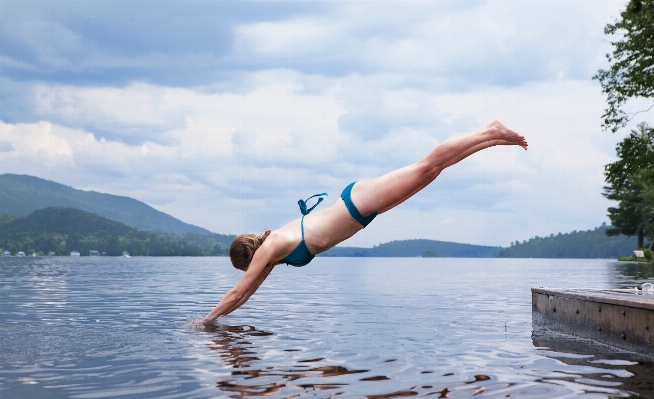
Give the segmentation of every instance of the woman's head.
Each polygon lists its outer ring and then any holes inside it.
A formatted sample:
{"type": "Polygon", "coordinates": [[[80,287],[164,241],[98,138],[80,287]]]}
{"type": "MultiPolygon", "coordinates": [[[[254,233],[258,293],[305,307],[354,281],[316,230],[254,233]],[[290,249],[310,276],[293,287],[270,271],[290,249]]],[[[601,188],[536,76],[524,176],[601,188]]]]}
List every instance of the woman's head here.
{"type": "Polygon", "coordinates": [[[252,234],[243,234],[236,237],[230,247],[230,258],[232,263],[235,268],[245,271],[247,270],[256,250],[259,248],[271,232],[271,229],[265,229],[260,235],[252,234]]]}

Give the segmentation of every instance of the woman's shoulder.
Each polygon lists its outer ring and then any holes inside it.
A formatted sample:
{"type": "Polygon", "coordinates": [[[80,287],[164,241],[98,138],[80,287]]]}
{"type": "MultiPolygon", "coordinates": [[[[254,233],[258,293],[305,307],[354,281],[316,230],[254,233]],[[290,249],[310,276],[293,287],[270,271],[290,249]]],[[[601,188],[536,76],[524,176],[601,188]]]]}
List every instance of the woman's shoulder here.
{"type": "Polygon", "coordinates": [[[276,243],[281,243],[285,241],[290,241],[294,240],[294,235],[292,229],[288,228],[288,226],[285,226],[278,229],[272,231],[270,235],[265,241],[271,240],[269,241],[276,243]]]}

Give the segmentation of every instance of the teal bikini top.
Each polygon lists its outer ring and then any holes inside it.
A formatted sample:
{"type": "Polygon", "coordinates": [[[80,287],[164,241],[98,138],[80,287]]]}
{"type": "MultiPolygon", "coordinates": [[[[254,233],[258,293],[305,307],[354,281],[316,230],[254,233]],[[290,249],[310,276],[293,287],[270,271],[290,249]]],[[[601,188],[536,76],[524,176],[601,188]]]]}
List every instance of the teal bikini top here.
{"type": "Polygon", "coordinates": [[[294,250],[290,254],[280,261],[280,263],[285,263],[292,266],[299,267],[306,265],[316,256],[311,254],[305,242],[304,227],[303,223],[305,215],[307,215],[323,201],[322,196],[327,196],[327,193],[320,193],[322,194],[317,194],[310,197],[305,200],[299,200],[298,202],[302,215],[301,224],[302,240],[294,250]],[[307,209],[307,201],[314,197],[318,197],[318,201],[312,207],[307,209]]]}

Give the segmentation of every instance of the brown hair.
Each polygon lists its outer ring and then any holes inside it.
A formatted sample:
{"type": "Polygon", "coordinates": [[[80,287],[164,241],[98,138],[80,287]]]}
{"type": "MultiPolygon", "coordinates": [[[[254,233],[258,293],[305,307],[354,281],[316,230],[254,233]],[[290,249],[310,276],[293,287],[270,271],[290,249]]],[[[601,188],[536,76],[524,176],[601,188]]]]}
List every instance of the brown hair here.
{"type": "Polygon", "coordinates": [[[230,247],[230,258],[233,266],[240,270],[247,271],[247,270],[256,250],[262,245],[266,238],[270,235],[271,231],[270,229],[265,229],[260,235],[252,234],[241,234],[235,238],[230,247]]]}

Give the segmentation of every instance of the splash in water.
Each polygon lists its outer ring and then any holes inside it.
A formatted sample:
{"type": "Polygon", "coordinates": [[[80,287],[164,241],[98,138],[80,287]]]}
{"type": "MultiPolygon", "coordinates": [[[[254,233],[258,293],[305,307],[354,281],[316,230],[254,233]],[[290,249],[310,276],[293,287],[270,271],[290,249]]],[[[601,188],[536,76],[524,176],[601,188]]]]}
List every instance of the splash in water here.
{"type": "MultiPolygon", "coordinates": [[[[190,313],[186,315],[186,322],[184,326],[189,329],[203,329],[207,326],[202,322],[204,319],[204,313],[193,312],[195,313],[190,313]]],[[[218,325],[222,324],[224,317],[222,316],[213,320],[210,324],[214,326],[218,326],[218,325]]]]}

